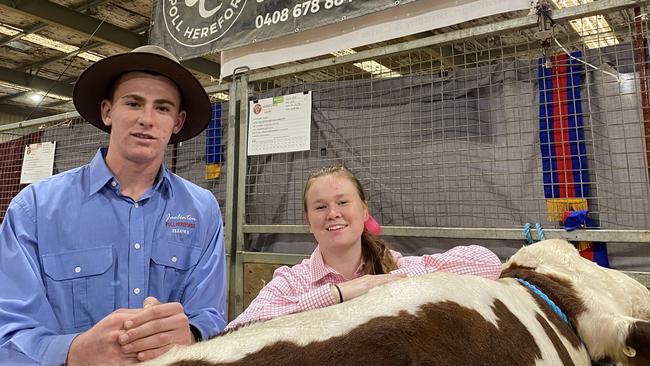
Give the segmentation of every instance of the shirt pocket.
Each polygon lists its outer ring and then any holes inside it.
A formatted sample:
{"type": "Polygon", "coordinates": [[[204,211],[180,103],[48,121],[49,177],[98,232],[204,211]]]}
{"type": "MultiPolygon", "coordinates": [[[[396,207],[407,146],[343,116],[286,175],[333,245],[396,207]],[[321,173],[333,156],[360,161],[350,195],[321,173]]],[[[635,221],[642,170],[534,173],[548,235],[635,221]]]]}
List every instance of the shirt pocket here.
{"type": "Polygon", "coordinates": [[[108,271],[113,265],[113,251],[111,246],[100,247],[42,255],[42,259],[47,295],[55,313],[64,332],[73,331],[84,331],[107,315],[114,309],[114,271],[108,271]]]}
{"type": "Polygon", "coordinates": [[[177,242],[169,241],[161,241],[156,244],[152,250],[151,261],[152,259],[150,278],[150,294],[160,299],[165,299],[169,302],[179,302],[183,293],[184,287],[187,280],[187,276],[191,274],[192,270],[197,264],[201,256],[202,249],[197,247],[189,246],[177,242]]]}

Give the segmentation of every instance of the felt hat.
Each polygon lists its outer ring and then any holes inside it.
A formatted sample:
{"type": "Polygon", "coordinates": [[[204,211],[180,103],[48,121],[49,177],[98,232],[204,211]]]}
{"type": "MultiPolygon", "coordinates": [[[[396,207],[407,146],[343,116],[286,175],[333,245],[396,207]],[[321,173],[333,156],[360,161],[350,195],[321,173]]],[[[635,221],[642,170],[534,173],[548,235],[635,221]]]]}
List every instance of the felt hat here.
{"type": "Polygon", "coordinates": [[[201,133],[211,121],[212,112],[209,97],[197,79],[168,51],[158,46],[152,45],[144,45],[129,52],[110,56],[94,63],[81,74],[75,85],[73,93],[73,101],[77,110],[82,117],[93,125],[106,132],[110,133],[111,127],[104,125],[101,114],[101,101],[108,98],[109,89],[116,80],[125,73],[141,71],[163,75],[173,81],[177,86],[181,95],[182,102],[181,109],[186,111],[186,117],[184,125],[178,133],[171,136],[169,143],[171,144],[187,140],[201,133]]]}

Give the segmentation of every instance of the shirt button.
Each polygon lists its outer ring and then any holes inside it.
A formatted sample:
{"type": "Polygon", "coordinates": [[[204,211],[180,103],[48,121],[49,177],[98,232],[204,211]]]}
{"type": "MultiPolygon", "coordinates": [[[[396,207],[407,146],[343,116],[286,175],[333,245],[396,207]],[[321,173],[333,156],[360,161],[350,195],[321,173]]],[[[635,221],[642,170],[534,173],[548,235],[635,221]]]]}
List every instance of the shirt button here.
{"type": "Polygon", "coordinates": [[[171,259],[172,262],[176,263],[177,261],[177,257],[175,256],[174,255],[171,259]]]}
{"type": "Polygon", "coordinates": [[[79,273],[81,272],[81,268],[82,267],[78,266],[74,268],[75,273],[79,273]]]}
{"type": "Polygon", "coordinates": [[[138,208],[139,206],[140,205],[136,202],[134,205],[135,208],[138,208]]]}
{"type": "Polygon", "coordinates": [[[117,184],[116,181],[112,181],[111,184],[112,187],[116,187],[117,184]]]}
{"type": "Polygon", "coordinates": [[[133,289],[134,294],[137,294],[135,295],[139,294],[141,290],[139,289],[141,288],[134,288],[134,291],[133,289]]]}
{"type": "Polygon", "coordinates": [[[134,247],[136,250],[140,249],[141,246],[140,243],[136,243],[135,242],[134,247]]]}

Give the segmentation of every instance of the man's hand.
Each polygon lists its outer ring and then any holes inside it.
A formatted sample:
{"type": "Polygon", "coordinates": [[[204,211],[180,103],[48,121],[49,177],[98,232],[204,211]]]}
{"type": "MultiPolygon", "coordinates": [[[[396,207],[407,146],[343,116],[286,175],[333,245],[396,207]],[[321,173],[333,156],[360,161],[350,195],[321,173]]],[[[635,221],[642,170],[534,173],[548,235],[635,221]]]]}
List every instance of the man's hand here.
{"type": "Polygon", "coordinates": [[[68,354],[67,365],[72,366],[101,365],[115,365],[132,364],[138,361],[136,352],[124,352],[118,341],[119,336],[125,333],[123,325],[141,311],[140,309],[118,309],[104,318],[86,332],[82,333],[75,338],[71,344],[68,354]]]}
{"type": "Polygon", "coordinates": [[[150,360],[163,354],[176,344],[183,345],[190,345],[195,341],[189,327],[189,321],[180,303],[171,303],[161,304],[156,298],[150,297],[145,300],[143,309],[123,323],[126,332],[117,338],[124,354],[136,354],[137,360],[142,361],[150,360]]]}

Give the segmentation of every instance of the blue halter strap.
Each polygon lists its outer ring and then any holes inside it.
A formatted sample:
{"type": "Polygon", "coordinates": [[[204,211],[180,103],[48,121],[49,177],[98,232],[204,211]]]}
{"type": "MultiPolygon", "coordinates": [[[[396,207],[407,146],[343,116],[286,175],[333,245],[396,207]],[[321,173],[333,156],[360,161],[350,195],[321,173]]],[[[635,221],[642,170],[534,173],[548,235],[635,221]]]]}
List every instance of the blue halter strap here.
{"type": "MultiPolygon", "coordinates": [[[[576,334],[585,347],[586,349],[587,346],[578,334],[565,313],[545,294],[539,289],[535,286],[529,282],[525,280],[520,278],[516,278],[516,280],[528,288],[547,303],[554,312],[568,325],[573,329],[576,334]]],[[[613,366],[613,364],[609,363],[599,363],[600,366],[613,366]]]]}
{"type": "Polygon", "coordinates": [[[529,282],[525,280],[520,278],[515,279],[527,287],[547,303],[556,314],[568,325],[573,329],[573,327],[569,320],[567,316],[550,298],[535,286],[529,282]]]}

